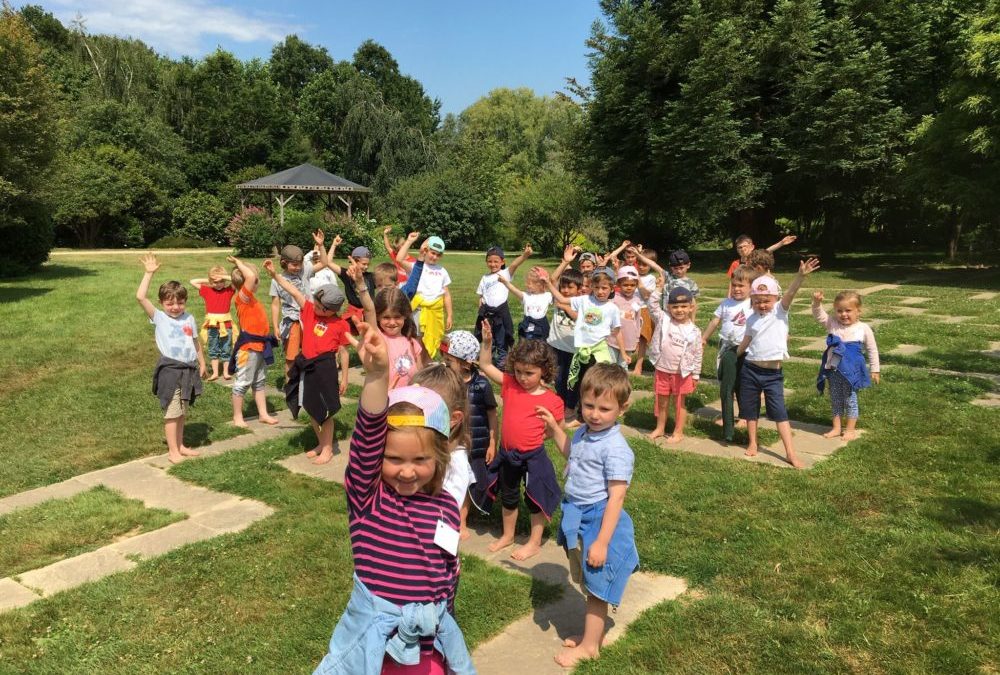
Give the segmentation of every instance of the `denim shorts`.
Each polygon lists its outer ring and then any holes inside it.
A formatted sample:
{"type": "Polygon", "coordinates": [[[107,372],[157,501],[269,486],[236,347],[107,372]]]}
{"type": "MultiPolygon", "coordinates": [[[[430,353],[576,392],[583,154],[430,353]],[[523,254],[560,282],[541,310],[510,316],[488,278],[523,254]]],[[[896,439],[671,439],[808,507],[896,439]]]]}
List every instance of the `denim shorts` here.
{"type": "Polygon", "coordinates": [[[775,422],[788,421],[789,417],[785,405],[783,387],[784,378],[782,369],[771,369],[758,366],[746,360],[740,372],[738,395],[740,418],[746,420],[754,421],[760,418],[760,394],[764,394],[767,416],[771,420],[775,422]]]}

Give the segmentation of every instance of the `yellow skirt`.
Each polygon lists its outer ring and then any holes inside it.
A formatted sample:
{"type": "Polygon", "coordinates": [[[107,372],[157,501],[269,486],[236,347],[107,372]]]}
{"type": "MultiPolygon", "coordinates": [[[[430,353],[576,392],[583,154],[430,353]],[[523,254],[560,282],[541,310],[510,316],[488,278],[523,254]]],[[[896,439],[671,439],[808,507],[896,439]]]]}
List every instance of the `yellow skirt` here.
{"type": "Polygon", "coordinates": [[[432,359],[436,357],[445,334],[444,295],[440,296],[435,300],[428,302],[423,299],[421,295],[417,294],[412,298],[411,307],[415,313],[419,311],[418,327],[421,334],[423,343],[429,355],[432,359]]]}

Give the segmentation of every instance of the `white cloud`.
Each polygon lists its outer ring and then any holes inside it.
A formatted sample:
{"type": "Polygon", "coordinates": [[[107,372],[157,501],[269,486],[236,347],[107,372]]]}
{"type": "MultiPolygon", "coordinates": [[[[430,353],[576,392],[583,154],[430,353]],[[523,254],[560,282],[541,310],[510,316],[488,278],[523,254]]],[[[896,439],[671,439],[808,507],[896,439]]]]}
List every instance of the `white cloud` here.
{"type": "Polygon", "coordinates": [[[67,24],[78,16],[82,16],[88,33],[103,33],[139,38],[158,51],[174,56],[188,55],[196,57],[215,47],[220,41],[229,40],[246,43],[259,41],[278,42],[290,33],[302,32],[301,28],[274,17],[200,0],[51,0],[43,4],[52,6],[54,14],[67,24]]]}

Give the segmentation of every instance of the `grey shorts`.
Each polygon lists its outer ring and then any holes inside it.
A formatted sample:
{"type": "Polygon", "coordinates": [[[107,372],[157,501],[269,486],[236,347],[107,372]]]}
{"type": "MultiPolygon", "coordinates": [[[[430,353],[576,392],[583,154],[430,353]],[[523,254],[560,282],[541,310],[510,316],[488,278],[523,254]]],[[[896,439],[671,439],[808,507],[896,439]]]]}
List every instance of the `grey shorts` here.
{"type": "Polygon", "coordinates": [[[267,365],[261,352],[242,350],[237,355],[237,368],[232,392],[236,396],[243,396],[249,388],[256,392],[264,389],[266,385],[267,365]]]}
{"type": "Polygon", "coordinates": [[[164,413],[164,419],[173,419],[185,416],[186,414],[189,403],[181,398],[181,392],[179,386],[175,391],[169,404],[164,413]]]}

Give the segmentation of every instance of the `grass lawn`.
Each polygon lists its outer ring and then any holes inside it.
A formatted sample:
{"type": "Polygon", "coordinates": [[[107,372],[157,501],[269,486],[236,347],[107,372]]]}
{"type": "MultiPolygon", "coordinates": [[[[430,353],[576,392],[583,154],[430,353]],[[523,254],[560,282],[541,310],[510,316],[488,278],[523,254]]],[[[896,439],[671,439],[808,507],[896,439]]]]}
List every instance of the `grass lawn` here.
{"type": "MultiPolygon", "coordinates": [[[[637,471],[628,501],[645,570],[685,577],[693,591],[644,614],[622,638],[580,672],[995,672],[1000,669],[1000,537],[1000,410],[969,405],[990,386],[981,379],[934,375],[915,365],[1000,374],[1000,360],[978,353],[1000,334],[1000,300],[970,301],[971,294],[1000,290],[997,270],[952,269],[924,261],[858,257],[810,276],[793,310],[792,335],[822,337],[822,329],[804,314],[812,289],[824,288],[828,304],[838,290],[911,279],[905,287],[865,297],[865,317],[890,320],[875,329],[885,365],[882,384],[861,394],[863,436],[807,473],[692,455],[633,439],[637,471]],[[902,296],[928,297],[927,312],[971,317],[955,325],[897,312],[902,296]],[[927,350],[907,358],[886,353],[899,343],[924,345],[927,350]]],[[[342,487],[287,472],[274,461],[309,448],[312,432],[305,431],[250,448],[178,465],[171,473],[192,483],[263,501],[277,512],[244,531],[189,545],[119,574],[0,615],[0,672],[308,672],[316,664],[349,593],[351,564],[342,487]]],[[[0,398],[0,497],[61,480],[83,472],[164,451],[160,413],[149,384],[156,353],[151,330],[133,296],[142,273],[136,255],[58,257],[34,278],[0,283],[0,369],[6,375],[0,398]]],[[[465,557],[457,616],[472,646],[553,597],[554,590],[465,557]]],[[[232,435],[228,389],[208,385],[189,418],[187,441],[197,446],[232,435]]],[[[815,365],[790,362],[785,369],[792,418],[822,424],[829,422],[829,401],[815,394],[815,365]]],[[[470,328],[475,314],[474,290],[484,267],[480,256],[445,255],[454,283],[456,327],[470,328]]],[[[217,255],[165,256],[157,281],[203,276],[217,255]]],[[[23,510],[0,521],[4,547],[30,548],[38,533],[8,525],[23,510]]],[[[693,274],[711,298],[724,294],[724,274],[702,272],[696,252],[693,274]]],[[[639,400],[628,421],[649,428],[652,400],[639,400]]],[[[99,508],[98,535],[84,535],[89,547],[107,542],[109,515],[99,508]]],[[[704,384],[689,403],[694,407],[713,400],[712,389],[704,384]]],[[[694,422],[688,434],[714,436],[711,423],[694,422]]],[[[338,417],[343,438],[355,410],[347,405],[338,417]]],[[[60,534],[61,556],[82,551],[60,534]]],[[[713,375],[715,351],[708,349],[702,375],[713,375]]],[[[697,320],[704,327],[715,304],[705,302],[697,320]]],[[[188,306],[198,317],[204,309],[196,296],[188,306]]]]}

